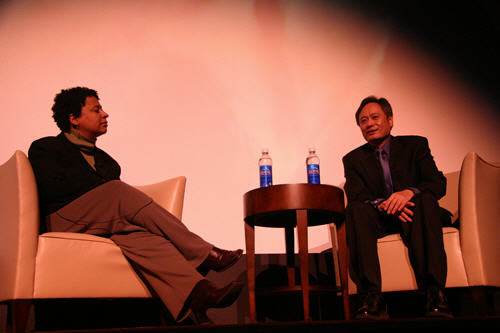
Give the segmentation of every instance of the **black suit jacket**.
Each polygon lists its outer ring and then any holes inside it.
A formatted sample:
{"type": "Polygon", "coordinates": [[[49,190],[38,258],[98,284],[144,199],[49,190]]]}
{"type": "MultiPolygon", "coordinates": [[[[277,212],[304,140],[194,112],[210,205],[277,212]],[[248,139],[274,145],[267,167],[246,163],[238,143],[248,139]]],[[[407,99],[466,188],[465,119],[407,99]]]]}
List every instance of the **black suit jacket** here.
{"type": "MultiPolygon", "coordinates": [[[[391,137],[390,158],[390,167],[394,192],[400,191],[411,187],[416,188],[423,192],[431,192],[437,200],[444,196],[446,192],[446,178],[437,168],[430,151],[427,139],[419,136],[398,136],[391,137]]],[[[384,181],[383,172],[373,147],[368,143],[355,149],[343,157],[346,182],[344,187],[348,199],[348,203],[358,201],[362,202],[371,201],[380,198],[387,198],[388,196],[384,181]]]]}
{"type": "Polygon", "coordinates": [[[99,148],[95,149],[95,171],[83,157],[78,147],[73,144],[62,133],[55,137],[47,137],[36,140],[31,145],[28,153],[29,159],[33,168],[38,188],[41,216],[49,215],[90,190],[108,181],[112,180],[119,179],[121,171],[119,164],[110,156],[99,148]]]}

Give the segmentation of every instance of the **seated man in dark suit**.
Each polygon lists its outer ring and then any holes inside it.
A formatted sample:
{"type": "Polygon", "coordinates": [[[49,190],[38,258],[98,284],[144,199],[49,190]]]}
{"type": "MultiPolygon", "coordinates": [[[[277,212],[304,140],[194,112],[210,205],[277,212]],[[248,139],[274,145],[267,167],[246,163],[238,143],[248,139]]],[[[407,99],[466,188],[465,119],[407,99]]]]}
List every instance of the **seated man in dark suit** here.
{"type": "Polygon", "coordinates": [[[96,146],[97,137],[106,133],[108,126],[108,114],[103,110],[96,91],[82,86],[60,91],[53,100],[53,117],[62,133],[56,136],[38,139],[30,145],[29,157],[37,182],[41,215],[47,231],[85,233],[108,237],[117,244],[140,276],[156,293],[176,320],[182,320],[191,313],[196,322],[208,321],[206,314],[207,308],[217,308],[229,306],[238,298],[243,286],[241,281],[233,281],[221,289],[202,276],[201,272],[224,270],[237,262],[242,255],[242,250],[231,251],[220,249],[193,233],[178,219],[142,192],[120,180],[121,166],[108,154],[96,146]]]}
{"type": "Polygon", "coordinates": [[[441,214],[438,200],[446,194],[446,179],[437,168],[429,148],[427,138],[416,136],[391,136],[393,121],[392,109],[387,99],[370,96],[362,101],[355,115],[356,120],[367,143],[353,150],[343,158],[346,182],[345,187],[348,203],[346,210],[346,226],[350,260],[351,276],[356,285],[361,296],[361,305],[356,312],[356,318],[384,319],[388,317],[385,303],[381,293],[381,276],[377,248],[377,239],[391,233],[399,233],[408,249],[410,260],[419,288],[426,291],[426,316],[451,316],[446,298],[444,294],[447,269],[443,240],[441,214]]]}

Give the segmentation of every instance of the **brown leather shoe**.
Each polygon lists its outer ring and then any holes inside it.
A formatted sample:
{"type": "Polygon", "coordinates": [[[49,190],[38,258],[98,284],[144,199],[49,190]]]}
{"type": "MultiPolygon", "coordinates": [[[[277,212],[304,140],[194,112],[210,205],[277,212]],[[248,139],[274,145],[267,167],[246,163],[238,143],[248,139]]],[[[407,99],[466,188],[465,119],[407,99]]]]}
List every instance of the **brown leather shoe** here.
{"type": "Polygon", "coordinates": [[[243,249],[239,249],[234,251],[225,250],[213,247],[208,256],[205,260],[200,266],[200,270],[213,270],[217,272],[223,271],[227,269],[236,263],[241,257],[243,253],[243,249]]]}

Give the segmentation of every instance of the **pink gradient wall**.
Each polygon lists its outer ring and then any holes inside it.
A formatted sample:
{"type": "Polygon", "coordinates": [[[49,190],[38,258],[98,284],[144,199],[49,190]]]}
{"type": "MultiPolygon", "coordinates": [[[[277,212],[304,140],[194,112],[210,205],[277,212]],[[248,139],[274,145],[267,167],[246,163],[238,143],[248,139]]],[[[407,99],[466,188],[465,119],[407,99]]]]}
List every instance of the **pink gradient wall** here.
{"type": "MultiPolygon", "coordinates": [[[[316,147],[321,159],[321,181],[335,186],[344,182],[341,156],[364,142],[354,120],[354,113],[361,99],[371,94],[388,97],[395,111],[393,135],[413,134],[427,136],[438,167],[444,172],[457,171],[466,153],[473,150],[487,160],[500,162],[497,107],[484,102],[479,92],[465,82],[458,82],[443,61],[439,61],[387,26],[373,22],[367,17],[339,6],[327,10],[309,5],[307,1],[273,2],[257,1],[5,1],[0,7],[0,88],[2,92],[0,164],[18,149],[26,152],[33,139],[59,133],[50,112],[53,96],[63,88],[80,85],[97,89],[110,121],[108,134],[98,139],[98,144],[122,164],[122,180],[132,184],[151,183],[183,174],[188,178],[183,219],[191,229],[219,246],[230,248],[244,247],[242,197],[245,192],[258,186],[257,162],[261,148],[268,147],[274,162],[274,183],[306,182],[305,159],[309,145],[316,147]]],[[[257,229],[256,252],[284,252],[284,238],[282,230],[257,229]]],[[[329,247],[327,227],[314,227],[310,232],[310,246],[315,252],[329,247]]]]}

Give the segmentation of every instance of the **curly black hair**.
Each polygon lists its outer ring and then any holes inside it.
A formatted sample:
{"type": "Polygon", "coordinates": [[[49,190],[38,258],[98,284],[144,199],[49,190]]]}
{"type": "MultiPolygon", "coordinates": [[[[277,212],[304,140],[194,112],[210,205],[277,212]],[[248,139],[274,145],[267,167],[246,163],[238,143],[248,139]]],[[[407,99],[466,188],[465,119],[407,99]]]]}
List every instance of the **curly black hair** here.
{"type": "Polygon", "coordinates": [[[378,98],[374,96],[369,96],[362,100],[362,101],[356,112],[355,116],[357,125],[359,126],[359,115],[364,106],[370,103],[375,103],[379,104],[386,116],[388,118],[393,116],[392,108],[390,104],[386,98],[378,98]]]}
{"type": "Polygon", "coordinates": [[[53,113],[53,117],[59,128],[64,132],[70,132],[70,124],[69,117],[71,114],[75,117],[79,117],[81,114],[81,109],[85,104],[86,97],[94,97],[99,100],[98,94],[95,90],[84,87],[76,87],[68,89],[63,89],[60,93],[55,96],[52,108],[53,113]]]}

